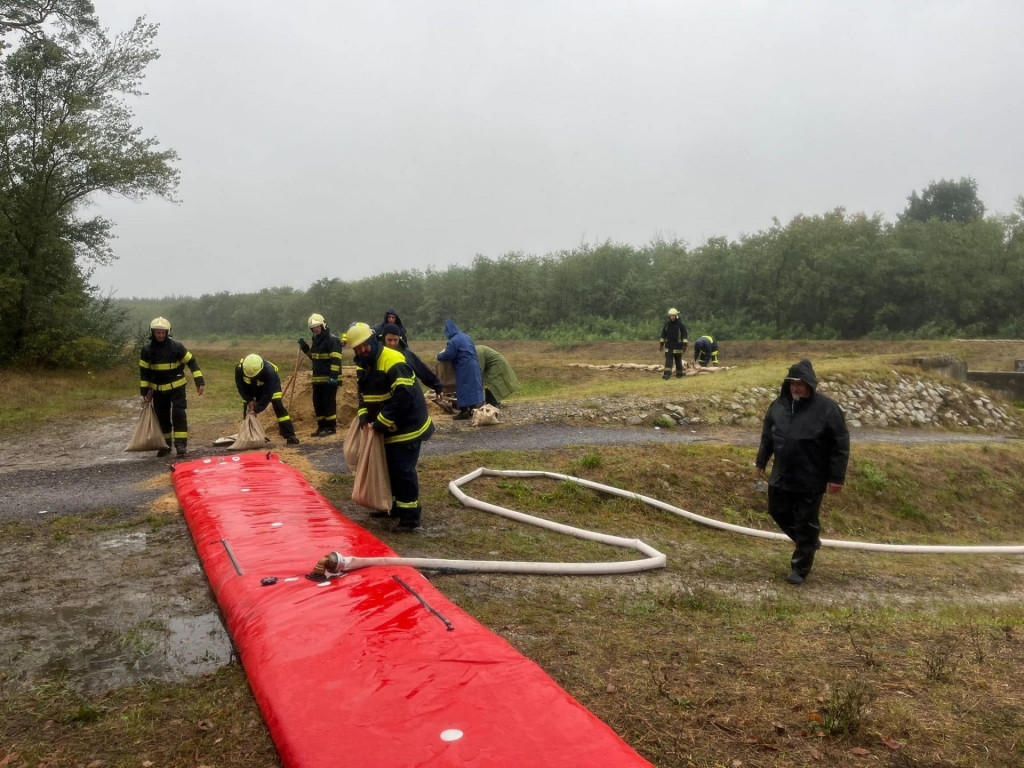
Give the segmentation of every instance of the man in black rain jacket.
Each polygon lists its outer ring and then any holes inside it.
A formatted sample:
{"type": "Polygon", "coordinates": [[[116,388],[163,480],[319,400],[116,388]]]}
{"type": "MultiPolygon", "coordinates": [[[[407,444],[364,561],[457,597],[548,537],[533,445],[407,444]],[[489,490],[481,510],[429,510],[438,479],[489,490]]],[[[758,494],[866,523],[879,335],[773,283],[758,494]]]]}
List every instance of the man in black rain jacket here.
{"type": "Polygon", "coordinates": [[[768,488],[769,512],[781,530],[796,543],[787,582],[801,585],[809,573],[820,545],[821,528],[819,514],[824,492],[837,493],[842,489],[849,459],[850,439],[843,412],[834,400],[817,392],[818,381],[810,361],[806,358],[791,367],[782,384],[779,397],[771,404],[764,419],[760,447],[755,461],[758,475],[763,476],[769,459],[774,457],[768,488]]]}
{"type": "Polygon", "coordinates": [[[385,312],[383,321],[371,327],[377,336],[382,336],[383,327],[387,324],[395,324],[400,330],[400,335],[403,345],[407,348],[409,343],[406,329],[394,307],[389,307],[385,312]]]}

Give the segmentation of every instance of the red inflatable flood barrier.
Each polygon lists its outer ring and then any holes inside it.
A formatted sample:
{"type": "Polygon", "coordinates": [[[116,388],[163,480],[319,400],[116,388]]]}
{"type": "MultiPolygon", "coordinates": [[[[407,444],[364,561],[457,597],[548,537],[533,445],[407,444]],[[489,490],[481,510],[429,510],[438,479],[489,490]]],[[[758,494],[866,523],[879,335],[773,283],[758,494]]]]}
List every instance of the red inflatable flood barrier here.
{"type": "Polygon", "coordinates": [[[292,768],[337,765],[409,768],[420,766],[540,767],[545,766],[651,766],[602,722],[571,697],[539,667],[444,597],[419,572],[407,567],[367,568],[321,584],[303,577],[329,551],[359,556],[395,556],[393,551],[368,532],[344,517],[296,471],[271,454],[247,454],[176,464],[172,480],[207,575],[258,702],[284,764],[292,768]]]}

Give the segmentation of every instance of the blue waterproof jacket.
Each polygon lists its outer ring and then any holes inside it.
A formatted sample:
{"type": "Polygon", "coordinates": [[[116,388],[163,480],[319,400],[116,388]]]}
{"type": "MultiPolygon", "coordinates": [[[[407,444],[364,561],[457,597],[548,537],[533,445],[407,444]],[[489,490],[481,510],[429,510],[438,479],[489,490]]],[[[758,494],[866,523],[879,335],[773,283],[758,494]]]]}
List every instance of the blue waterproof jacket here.
{"type": "Polygon", "coordinates": [[[437,360],[451,362],[455,370],[457,406],[461,408],[476,407],[484,402],[482,378],[475,345],[471,338],[460,330],[453,320],[447,319],[445,325],[445,335],[448,340],[445,350],[437,355],[437,360]]]}

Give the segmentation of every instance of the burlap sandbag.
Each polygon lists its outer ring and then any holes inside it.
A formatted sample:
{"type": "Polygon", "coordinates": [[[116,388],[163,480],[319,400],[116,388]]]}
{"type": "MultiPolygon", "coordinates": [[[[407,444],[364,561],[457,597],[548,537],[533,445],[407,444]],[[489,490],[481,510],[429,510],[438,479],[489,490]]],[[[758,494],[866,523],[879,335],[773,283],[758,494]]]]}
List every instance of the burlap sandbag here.
{"type": "Polygon", "coordinates": [[[472,426],[479,426],[494,425],[500,423],[499,415],[500,413],[499,409],[489,404],[485,404],[473,410],[472,420],[471,422],[472,426]]]}
{"type": "Polygon", "coordinates": [[[141,414],[129,444],[124,450],[128,452],[137,452],[168,449],[169,445],[164,437],[156,414],[151,401],[144,401],[141,414]]]}
{"type": "Polygon", "coordinates": [[[348,429],[343,444],[343,453],[346,462],[350,470],[354,471],[357,467],[359,459],[362,440],[362,430],[359,423],[359,419],[357,415],[352,421],[348,429]]]}
{"type": "Polygon", "coordinates": [[[373,429],[365,430],[361,440],[362,445],[355,476],[351,501],[365,508],[386,511],[392,507],[392,496],[382,435],[373,429]]]}
{"type": "Polygon", "coordinates": [[[246,415],[239,427],[237,437],[228,450],[251,450],[262,449],[266,442],[266,433],[264,427],[260,424],[256,415],[250,411],[246,415]]]}

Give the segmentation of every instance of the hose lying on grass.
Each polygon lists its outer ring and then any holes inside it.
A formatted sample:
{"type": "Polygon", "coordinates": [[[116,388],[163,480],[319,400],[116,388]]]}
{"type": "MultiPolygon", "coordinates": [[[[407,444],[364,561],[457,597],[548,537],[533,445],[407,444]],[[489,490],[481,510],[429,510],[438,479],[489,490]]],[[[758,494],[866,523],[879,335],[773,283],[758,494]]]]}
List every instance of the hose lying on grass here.
{"type": "MultiPolygon", "coordinates": [[[[740,526],[701,516],[650,497],[575,477],[551,472],[528,470],[495,470],[482,467],[449,483],[449,491],[465,506],[499,515],[506,518],[583,539],[635,550],[647,556],[640,560],[588,563],[460,560],[425,558],[383,557],[365,558],[338,555],[329,572],[342,573],[366,567],[402,565],[427,570],[447,570],[475,572],[586,575],[612,574],[642,571],[665,567],[667,563],[665,555],[640,540],[607,535],[547,520],[474,499],[462,491],[461,487],[483,476],[526,478],[542,477],[573,483],[604,493],[642,502],[705,526],[761,538],[790,541],[785,534],[740,526]]],[[[993,545],[971,546],[886,544],[828,539],[821,539],[822,545],[827,547],[907,554],[1024,554],[1024,545],[998,546],[993,545]]]]}

